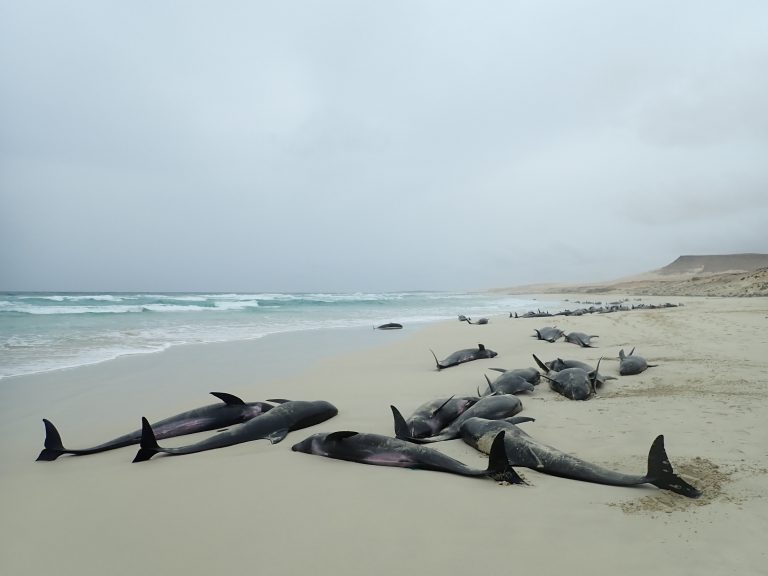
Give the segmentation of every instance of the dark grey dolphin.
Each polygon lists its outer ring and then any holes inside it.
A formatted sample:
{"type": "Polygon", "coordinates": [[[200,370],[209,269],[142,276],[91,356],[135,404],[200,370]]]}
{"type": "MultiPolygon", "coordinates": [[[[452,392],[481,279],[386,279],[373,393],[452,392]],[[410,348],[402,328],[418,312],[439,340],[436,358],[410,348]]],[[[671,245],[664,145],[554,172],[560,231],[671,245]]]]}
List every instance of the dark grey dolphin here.
{"type": "Polygon", "coordinates": [[[619,356],[620,360],[619,371],[620,375],[633,375],[641,373],[649,367],[654,367],[658,365],[649,365],[644,358],[638,355],[634,355],[635,348],[633,348],[629,355],[625,355],[624,350],[620,349],[619,356]]]}
{"type": "Polygon", "coordinates": [[[581,368],[586,371],[592,376],[595,375],[595,385],[598,389],[608,380],[615,380],[615,377],[603,375],[596,371],[594,367],[584,362],[576,360],[565,360],[558,358],[548,362],[543,362],[533,353],[533,358],[546,375],[553,375],[549,373],[555,373],[563,370],[567,368],[581,368]]]}
{"type": "Polygon", "coordinates": [[[596,371],[590,372],[578,367],[568,368],[558,372],[552,372],[544,377],[550,381],[550,387],[556,392],[572,400],[587,400],[595,394],[597,375],[599,367],[599,362],[596,371]]]}
{"type": "Polygon", "coordinates": [[[374,329],[385,330],[389,330],[402,329],[403,325],[399,323],[391,322],[389,323],[384,324],[374,327],[374,329]]]}
{"type": "Polygon", "coordinates": [[[495,351],[488,349],[487,350],[483,344],[478,344],[478,348],[464,349],[454,352],[441,361],[438,360],[433,350],[430,350],[434,356],[438,370],[454,366],[463,363],[479,359],[492,358],[498,355],[495,351]]]}
{"type": "Polygon", "coordinates": [[[499,368],[490,368],[488,369],[507,374],[511,374],[519,376],[523,378],[530,383],[534,385],[538,385],[540,381],[540,373],[536,368],[530,367],[528,368],[509,369],[499,368]]]}
{"type": "Polygon", "coordinates": [[[465,421],[461,431],[463,440],[469,445],[487,454],[492,443],[501,431],[505,432],[504,441],[508,459],[512,466],[523,466],[542,473],[571,479],[616,486],[634,486],[648,483],[660,488],[691,498],[698,498],[702,493],[674,473],[664,448],[664,438],[660,434],[654,441],[649,451],[647,471],[645,475],[633,475],[616,472],[585,461],[537,441],[515,425],[501,420],[490,420],[474,418],[465,421]]]}
{"type": "Polygon", "coordinates": [[[338,413],[337,408],[327,401],[286,401],[260,417],[248,421],[193,444],[176,448],[163,448],[158,445],[151,426],[146,419],[142,418],[142,428],[141,447],[132,462],[146,461],[159,452],[175,455],[189,454],[233,445],[259,439],[268,439],[273,444],[282,441],[290,431],[305,428],[326,421],[338,413]]]}
{"type": "Polygon", "coordinates": [[[460,321],[465,321],[469,324],[478,325],[484,325],[489,323],[489,320],[486,318],[480,318],[476,321],[472,321],[471,317],[461,316],[459,317],[460,321]]]}
{"type": "Polygon", "coordinates": [[[534,391],[534,385],[521,376],[510,372],[504,372],[492,382],[485,374],[486,380],[488,384],[488,388],[483,392],[482,396],[487,396],[493,394],[516,394],[522,392],[530,392],[534,391]]]}
{"type": "Polygon", "coordinates": [[[563,331],[555,327],[546,327],[539,329],[535,329],[536,334],[535,337],[540,340],[544,340],[552,343],[564,335],[563,331]]]}
{"type": "MultiPolygon", "coordinates": [[[[473,417],[481,417],[489,419],[507,418],[516,414],[522,410],[522,402],[516,396],[503,394],[484,397],[470,407],[446,427],[438,435],[424,438],[415,438],[410,436],[405,420],[395,406],[391,406],[394,419],[396,437],[401,439],[420,444],[439,442],[454,439],[460,437],[460,428],[464,421],[473,417]]],[[[528,421],[531,418],[520,418],[519,422],[528,421]]]]}
{"type": "MultiPolygon", "coordinates": [[[[209,405],[178,414],[152,424],[156,437],[161,439],[217,429],[244,422],[271,410],[273,406],[263,402],[254,402],[246,403],[235,395],[221,392],[210,392],[224,403],[209,405]]],[[[46,431],[46,436],[43,449],[36,461],[52,461],[63,454],[84,455],[97,453],[140,443],[142,431],[138,430],[93,447],[85,449],[66,449],[63,445],[59,432],[49,420],[43,419],[46,431]]]]}
{"type": "Polygon", "coordinates": [[[418,407],[405,422],[409,431],[408,436],[418,438],[434,436],[480,399],[476,397],[457,397],[446,398],[441,398],[427,402],[418,407]]]}
{"type": "Polygon", "coordinates": [[[398,467],[429,470],[456,474],[471,477],[489,477],[497,481],[512,484],[525,483],[507,463],[502,432],[489,448],[489,464],[486,470],[473,469],[461,462],[430,448],[414,445],[403,440],[375,434],[365,434],[349,431],[315,434],[291,447],[293,451],[371,465],[398,467]]]}
{"type": "Polygon", "coordinates": [[[589,335],[585,333],[581,332],[570,332],[564,336],[565,342],[573,343],[578,345],[582,347],[592,347],[591,339],[599,337],[596,335],[589,335]]]}

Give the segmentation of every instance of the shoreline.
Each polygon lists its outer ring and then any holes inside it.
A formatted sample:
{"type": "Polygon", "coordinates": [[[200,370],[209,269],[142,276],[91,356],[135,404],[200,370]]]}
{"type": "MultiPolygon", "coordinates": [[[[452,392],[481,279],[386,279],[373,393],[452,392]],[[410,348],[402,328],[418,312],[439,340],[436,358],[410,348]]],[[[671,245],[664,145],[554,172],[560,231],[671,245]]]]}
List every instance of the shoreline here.
{"type": "MultiPolygon", "coordinates": [[[[594,574],[627,574],[760,573],[768,559],[761,543],[768,510],[763,494],[768,465],[764,419],[768,368],[765,327],[768,301],[758,299],[681,298],[684,307],[571,317],[517,319],[491,315],[488,326],[446,321],[394,332],[363,330],[296,339],[294,334],[242,342],[192,344],[65,371],[15,377],[14,392],[0,397],[0,474],[5,488],[0,497],[0,563],[10,574],[101,574],[107,564],[116,573],[210,574],[212,570],[235,571],[256,561],[277,576],[312,570],[324,575],[387,574],[402,569],[404,552],[411,570],[450,574],[516,568],[554,574],[584,563],[594,574]],[[680,499],[652,487],[620,488],[561,479],[517,467],[531,486],[499,486],[494,482],[431,472],[368,466],[291,452],[289,447],[317,431],[352,430],[392,435],[391,403],[405,414],[431,398],[473,394],[491,368],[533,366],[532,352],[545,361],[558,355],[593,362],[602,356],[601,372],[617,376],[587,403],[564,400],[541,383],[533,393],[521,395],[523,415],[537,418],[524,429],[540,441],[585,459],[623,472],[642,473],[651,440],[663,432],[671,465],[706,492],[701,500],[680,499]],[[130,431],[141,415],[159,418],[206,403],[208,390],[230,391],[248,401],[274,397],[329,400],[339,407],[339,416],[317,426],[292,433],[280,444],[257,441],[185,457],[161,457],[133,465],[134,446],[86,457],[63,457],[55,462],[33,462],[44,441],[40,417],[49,417],[60,428],[65,446],[82,447],[130,431]],[[561,341],[551,344],[532,339],[533,328],[549,324],[599,335],[597,348],[583,349],[561,341]],[[429,348],[440,357],[481,342],[500,354],[494,359],[472,362],[437,372],[429,348]],[[634,377],[618,377],[616,353],[634,347],[656,367],[634,377]],[[611,525],[610,533],[600,532],[596,549],[595,531],[583,527],[611,525]],[[336,337],[323,351],[317,346],[328,337],[336,337]],[[42,389],[59,391],[46,397],[42,389]]],[[[472,466],[485,467],[488,458],[457,439],[432,446],[472,466]]],[[[184,445],[207,434],[164,440],[167,445],[184,445]]]]}

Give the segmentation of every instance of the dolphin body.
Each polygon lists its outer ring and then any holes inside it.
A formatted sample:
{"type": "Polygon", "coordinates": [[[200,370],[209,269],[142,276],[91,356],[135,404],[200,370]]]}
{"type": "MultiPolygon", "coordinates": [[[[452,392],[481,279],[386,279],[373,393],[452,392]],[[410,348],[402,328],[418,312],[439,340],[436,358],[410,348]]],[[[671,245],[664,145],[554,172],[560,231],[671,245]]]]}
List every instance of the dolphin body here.
{"type": "Polygon", "coordinates": [[[440,362],[434,352],[430,350],[435,359],[438,370],[454,366],[463,363],[479,359],[490,358],[497,356],[495,351],[488,349],[482,344],[478,344],[478,348],[464,349],[454,352],[440,362]]]}
{"type": "Polygon", "coordinates": [[[484,470],[470,468],[465,464],[438,451],[424,446],[417,446],[403,440],[375,434],[367,434],[350,431],[315,434],[291,447],[293,451],[372,465],[398,467],[429,470],[449,473],[472,477],[489,477],[500,482],[519,484],[524,482],[508,464],[505,452],[503,431],[493,442],[489,450],[489,466],[484,470]]]}
{"type": "Polygon", "coordinates": [[[176,448],[163,448],[158,445],[152,428],[146,418],[142,418],[142,432],[140,448],[132,462],[140,462],[148,460],[157,453],[161,452],[172,455],[184,455],[233,445],[259,439],[268,439],[273,445],[284,439],[290,431],[305,428],[326,421],[338,413],[337,408],[327,401],[284,401],[281,404],[262,416],[248,421],[193,444],[176,448]]]}
{"type": "MultiPolygon", "coordinates": [[[[416,438],[409,436],[407,425],[399,411],[395,406],[391,406],[394,420],[395,434],[397,438],[410,442],[420,444],[432,443],[454,439],[460,437],[460,430],[463,423],[469,418],[478,417],[489,419],[507,418],[513,416],[522,410],[522,403],[516,396],[504,394],[483,397],[460,415],[437,435],[423,438],[416,438]]],[[[531,421],[531,418],[518,418],[517,422],[531,421]]]]}
{"type": "Polygon", "coordinates": [[[594,368],[587,363],[576,360],[565,360],[558,358],[548,362],[543,362],[533,353],[533,358],[546,375],[551,375],[567,368],[581,368],[588,373],[590,377],[594,375],[596,387],[600,387],[608,380],[615,380],[615,377],[602,375],[594,368]]]}
{"type": "MultiPolygon", "coordinates": [[[[156,437],[161,439],[217,429],[241,423],[268,412],[273,406],[264,402],[246,402],[231,394],[220,392],[211,392],[212,395],[222,400],[223,404],[208,405],[178,414],[152,424],[156,437]]],[[[68,449],[64,447],[59,432],[49,420],[43,419],[46,432],[44,447],[36,461],[53,461],[63,454],[69,454],[79,456],[97,453],[136,444],[141,441],[142,431],[138,430],[93,447],[85,449],[68,449]]]]}
{"type": "Polygon", "coordinates": [[[441,398],[427,402],[418,407],[405,422],[409,432],[406,436],[418,438],[434,436],[479,400],[479,397],[463,397],[457,398],[453,396],[449,398],[441,398]]]}
{"type": "Polygon", "coordinates": [[[647,471],[645,475],[632,475],[613,471],[585,461],[537,441],[515,425],[502,420],[488,420],[477,418],[466,420],[462,428],[462,438],[469,445],[487,454],[501,431],[505,431],[504,442],[510,465],[526,467],[539,472],[565,478],[615,486],[634,486],[648,483],[660,488],[691,498],[697,498],[701,495],[700,491],[675,474],[664,447],[664,438],[661,434],[655,439],[649,451],[647,471]]]}
{"type": "Polygon", "coordinates": [[[559,372],[543,376],[549,380],[551,389],[567,398],[574,400],[586,400],[590,398],[595,394],[596,388],[596,375],[597,371],[590,373],[581,368],[576,367],[572,368],[567,368],[559,372]]]}
{"type": "Polygon", "coordinates": [[[487,375],[484,375],[489,387],[483,392],[482,396],[486,396],[494,394],[516,394],[522,392],[532,392],[534,389],[534,384],[527,380],[522,376],[511,371],[504,372],[492,382],[487,375]]]}
{"type": "Polygon", "coordinates": [[[540,340],[544,340],[553,343],[558,339],[564,335],[563,331],[555,327],[545,327],[540,329],[535,329],[536,334],[535,337],[540,340]]]}
{"type": "Polygon", "coordinates": [[[591,343],[591,339],[599,337],[596,335],[589,335],[585,333],[581,332],[570,332],[564,336],[565,342],[576,344],[582,347],[593,347],[591,343]]]}
{"type": "Polygon", "coordinates": [[[619,371],[620,375],[633,375],[641,373],[649,367],[654,367],[657,365],[650,365],[643,357],[634,355],[635,348],[633,348],[629,355],[625,355],[624,350],[620,349],[619,356],[620,360],[619,371]]]}

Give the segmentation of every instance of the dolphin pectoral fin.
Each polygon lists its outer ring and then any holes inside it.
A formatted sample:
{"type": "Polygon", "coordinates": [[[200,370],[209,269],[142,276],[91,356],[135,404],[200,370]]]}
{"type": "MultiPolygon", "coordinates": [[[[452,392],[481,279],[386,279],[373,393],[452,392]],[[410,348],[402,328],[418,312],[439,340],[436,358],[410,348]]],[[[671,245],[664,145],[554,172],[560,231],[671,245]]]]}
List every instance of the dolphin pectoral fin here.
{"type": "Polygon", "coordinates": [[[285,403],[290,402],[290,400],[284,399],[268,399],[265,401],[273,403],[281,404],[285,403]]]}
{"type": "Polygon", "coordinates": [[[508,371],[507,370],[502,368],[488,368],[491,370],[501,372],[503,373],[508,371]]]}
{"type": "Polygon", "coordinates": [[[339,442],[345,439],[353,436],[358,435],[358,432],[352,431],[339,431],[328,434],[326,437],[326,441],[339,442]]]}
{"type": "Polygon", "coordinates": [[[210,394],[218,398],[224,402],[229,405],[245,405],[245,402],[237,396],[228,393],[220,392],[210,392],[210,394]]]}
{"type": "Polygon", "coordinates": [[[267,435],[265,438],[269,440],[273,444],[279,443],[281,441],[288,435],[290,429],[285,428],[276,430],[267,435]]]}
{"type": "Polygon", "coordinates": [[[146,418],[142,416],[142,434],[140,444],[140,448],[133,460],[134,463],[148,460],[160,451],[160,447],[157,443],[155,435],[150,424],[146,418]]]}
{"type": "Polygon", "coordinates": [[[535,464],[534,470],[535,469],[540,469],[544,468],[544,465],[535,451],[530,448],[530,446],[525,447],[527,448],[528,453],[535,464]]]}
{"type": "Polygon", "coordinates": [[[37,461],[53,461],[65,452],[60,435],[54,425],[48,419],[43,419],[46,433],[46,437],[44,443],[44,448],[40,453],[36,460],[37,461]]]}
{"type": "Polygon", "coordinates": [[[664,445],[664,439],[663,435],[659,435],[654,441],[649,451],[648,464],[647,481],[661,489],[669,490],[675,493],[694,499],[700,497],[702,493],[694,487],[675,474],[667,456],[664,445]]]}
{"type": "Polygon", "coordinates": [[[515,416],[513,417],[509,417],[502,420],[514,425],[527,422],[535,422],[535,418],[529,417],[521,417],[515,416]]]}

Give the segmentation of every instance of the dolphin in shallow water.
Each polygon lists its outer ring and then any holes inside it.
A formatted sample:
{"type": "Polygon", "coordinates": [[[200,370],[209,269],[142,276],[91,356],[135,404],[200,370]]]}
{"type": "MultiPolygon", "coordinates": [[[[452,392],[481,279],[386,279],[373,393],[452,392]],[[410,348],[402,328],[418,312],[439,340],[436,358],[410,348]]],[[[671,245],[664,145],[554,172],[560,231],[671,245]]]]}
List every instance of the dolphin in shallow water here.
{"type": "MultiPolygon", "coordinates": [[[[162,439],[222,428],[241,423],[268,412],[273,406],[264,402],[245,402],[236,396],[222,392],[211,392],[212,395],[220,399],[223,403],[208,405],[175,415],[152,424],[156,438],[162,439]]],[[[46,434],[44,448],[38,456],[37,461],[53,461],[64,453],[79,456],[97,453],[140,443],[142,431],[138,430],[93,447],[84,449],[68,449],[64,447],[58,429],[48,420],[44,419],[46,434]]]]}
{"type": "Polygon", "coordinates": [[[488,454],[492,443],[501,431],[505,431],[504,442],[510,465],[526,467],[539,472],[571,479],[616,486],[634,486],[648,483],[660,488],[691,498],[697,498],[701,495],[700,491],[675,474],[664,449],[664,438],[661,434],[655,439],[649,451],[646,475],[634,475],[617,472],[585,461],[537,441],[515,425],[503,420],[490,420],[478,418],[472,418],[465,421],[461,430],[463,440],[469,445],[488,454]]]}
{"type": "Polygon", "coordinates": [[[146,419],[142,419],[142,434],[140,448],[133,462],[145,461],[160,452],[172,455],[184,455],[233,445],[259,439],[267,439],[274,444],[284,439],[290,431],[305,428],[328,420],[338,413],[338,409],[327,401],[285,401],[262,416],[238,425],[193,444],[176,448],[163,448],[158,445],[152,427],[146,419]]]}
{"type": "Polygon", "coordinates": [[[424,446],[418,446],[402,440],[376,434],[367,434],[350,431],[339,432],[315,434],[291,447],[293,451],[372,465],[399,467],[437,471],[472,477],[489,477],[500,482],[519,484],[524,482],[508,464],[504,448],[504,432],[500,433],[489,449],[489,466],[484,470],[470,468],[465,464],[438,451],[424,446]]]}

